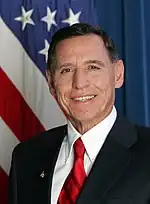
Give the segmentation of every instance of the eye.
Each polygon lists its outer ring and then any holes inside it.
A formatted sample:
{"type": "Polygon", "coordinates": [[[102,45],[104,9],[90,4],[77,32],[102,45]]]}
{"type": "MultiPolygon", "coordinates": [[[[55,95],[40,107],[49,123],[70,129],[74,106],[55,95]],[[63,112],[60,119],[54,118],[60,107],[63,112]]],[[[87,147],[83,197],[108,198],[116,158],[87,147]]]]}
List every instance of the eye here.
{"type": "Polygon", "coordinates": [[[90,70],[100,70],[101,68],[95,65],[89,65],[88,68],[90,70]]]}
{"type": "Polygon", "coordinates": [[[70,72],[72,70],[69,68],[65,68],[61,70],[60,73],[62,74],[70,72]]]}

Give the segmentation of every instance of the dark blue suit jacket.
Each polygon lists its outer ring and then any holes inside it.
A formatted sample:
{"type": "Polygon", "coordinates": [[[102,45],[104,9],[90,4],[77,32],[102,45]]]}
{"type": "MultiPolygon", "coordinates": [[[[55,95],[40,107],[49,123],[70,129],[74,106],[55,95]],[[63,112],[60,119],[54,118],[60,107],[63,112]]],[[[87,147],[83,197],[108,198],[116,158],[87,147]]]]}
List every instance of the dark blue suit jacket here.
{"type": "MultiPolygon", "coordinates": [[[[117,118],[117,119],[97,157],[89,175],[85,183],[83,190],[78,197],[77,204],[150,204],[150,129],[131,124],[123,118],[117,118]]],[[[26,142],[19,144],[15,149],[13,153],[11,169],[9,179],[9,204],[51,204],[51,194],[52,178],[55,165],[58,155],[60,147],[64,137],[67,133],[67,126],[62,126],[45,132],[37,136],[26,142]],[[42,178],[41,174],[44,170],[44,175],[42,178]]]]}

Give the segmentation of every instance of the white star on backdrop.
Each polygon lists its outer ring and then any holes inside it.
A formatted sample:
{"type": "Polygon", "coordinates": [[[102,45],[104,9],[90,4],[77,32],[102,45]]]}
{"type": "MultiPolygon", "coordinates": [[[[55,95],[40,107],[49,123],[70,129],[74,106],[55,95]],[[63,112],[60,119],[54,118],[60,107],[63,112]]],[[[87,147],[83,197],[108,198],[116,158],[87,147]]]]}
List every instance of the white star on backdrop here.
{"type": "Polygon", "coordinates": [[[38,53],[44,55],[45,55],[45,61],[47,64],[48,54],[49,44],[47,40],[45,40],[45,48],[39,51],[38,53]]]}
{"type": "Polygon", "coordinates": [[[30,11],[25,11],[24,7],[22,6],[21,8],[22,12],[22,16],[16,17],[15,20],[18,21],[22,22],[22,30],[24,30],[27,24],[35,25],[35,24],[31,18],[32,12],[33,14],[33,9],[29,10],[30,11]]]}
{"type": "Polygon", "coordinates": [[[51,10],[48,6],[47,8],[47,16],[43,17],[41,20],[47,23],[47,30],[50,31],[52,25],[58,26],[57,25],[55,19],[54,20],[57,11],[55,9],[52,13],[51,10]]]}
{"type": "Polygon", "coordinates": [[[70,26],[76,23],[79,23],[79,19],[81,12],[80,10],[78,13],[74,14],[71,8],[69,8],[69,17],[61,22],[66,23],[68,23],[70,26]]]}

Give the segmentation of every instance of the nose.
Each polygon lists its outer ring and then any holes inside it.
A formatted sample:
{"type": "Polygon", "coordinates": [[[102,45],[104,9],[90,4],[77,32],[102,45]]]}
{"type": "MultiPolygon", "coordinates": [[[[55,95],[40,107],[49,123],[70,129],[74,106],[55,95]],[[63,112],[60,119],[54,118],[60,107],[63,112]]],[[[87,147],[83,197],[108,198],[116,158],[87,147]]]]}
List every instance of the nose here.
{"type": "Polygon", "coordinates": [[[88,74],[83,70],[79,69],[76,69],[75,73],[74,71],[73,82],[73,87],[76,89],[81,89],[87,87],[89,84],[88,74]]]}

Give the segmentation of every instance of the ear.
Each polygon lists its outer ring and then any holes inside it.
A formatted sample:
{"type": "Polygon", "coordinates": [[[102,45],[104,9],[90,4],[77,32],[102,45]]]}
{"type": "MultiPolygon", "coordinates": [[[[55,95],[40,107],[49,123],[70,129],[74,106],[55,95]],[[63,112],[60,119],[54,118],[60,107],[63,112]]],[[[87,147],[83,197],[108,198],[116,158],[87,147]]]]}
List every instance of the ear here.
{"type": "Polygon", "coordinates": [[[124,79],[124,65],[122,60],[117,60],[117,62],[115,62],[115,88],[119,88],[123,85],[124,79]]]}
{"type": "Polygon", "coordinates": [[[46,78],[48,83],[49,89],[50,92],[53,97],[55,98],[56,94],[55,88],[54,85],[53,77],[49,70],[46,70],[46,78]]]}

